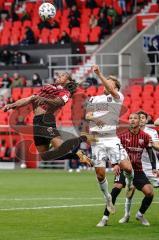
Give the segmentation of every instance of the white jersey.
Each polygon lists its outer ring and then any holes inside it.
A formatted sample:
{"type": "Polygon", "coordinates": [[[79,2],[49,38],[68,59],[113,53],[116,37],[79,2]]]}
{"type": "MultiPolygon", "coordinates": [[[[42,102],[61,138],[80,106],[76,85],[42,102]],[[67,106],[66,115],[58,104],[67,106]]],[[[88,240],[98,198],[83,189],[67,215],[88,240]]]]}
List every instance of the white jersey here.
{"type": "Polygon", "coordinates": [[[93,111],[93,119],[95,120],[99,120],[103,123],[102,126],[98,126],[92,121],[91,120],[89,128],[90,132],[103,133],[111,135],[116,136],[116,130],[118,123],[121,109],[124,99],[124,95],[123,97],[122,93],[118,92],[118,93],[120,97],[119,99],[114,98],[111,94],[107,95],[103,94],[103,95],[91,97],[89,101],[89,105],[92,107],[93,111]]]}
{"type": "MultiPolygon", "coordinates": [[[[145,171],[147,170],[151,170],[152,168],[148,154],[146,150],[144,149],[142,156],[142,162],[143,170],[145,171]]],[[[147,127],[145,127],[143,131],[149,135],[152,139],[152,141],[159,141],[159,139],[157,131],[151,128],[147,127]]],[[[158,159],[156,155],[156,151],[154,150],[153,150],[156,157],[156,164],[156,168],[159,169],[159,166],[158,159]]]]}

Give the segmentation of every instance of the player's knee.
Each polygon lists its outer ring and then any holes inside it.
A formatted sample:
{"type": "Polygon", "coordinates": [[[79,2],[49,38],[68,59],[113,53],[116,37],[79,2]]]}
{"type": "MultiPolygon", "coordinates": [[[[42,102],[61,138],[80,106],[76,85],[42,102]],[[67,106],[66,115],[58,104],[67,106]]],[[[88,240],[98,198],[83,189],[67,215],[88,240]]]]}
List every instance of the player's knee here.
{"type": "Polygon", "coordinates": [[[126,169],[124,169],[126,173],[130,174],[134,171],[133,170],[131,166],[127,166],[129,167],[126,167],[126,169]]]}
{"type": "Polygon", "coordinates": [[[145,194],[147,197],[153,197],[154,195],[153,188],[152,190],[151,188],[147,190],[145,194]]]}
{"type": "Polygon", "coordinates": [[[104,181],[105,177],[105,175],[101,174],[97,174],[97,178],[99,182],[100,182],[104,181]]]}

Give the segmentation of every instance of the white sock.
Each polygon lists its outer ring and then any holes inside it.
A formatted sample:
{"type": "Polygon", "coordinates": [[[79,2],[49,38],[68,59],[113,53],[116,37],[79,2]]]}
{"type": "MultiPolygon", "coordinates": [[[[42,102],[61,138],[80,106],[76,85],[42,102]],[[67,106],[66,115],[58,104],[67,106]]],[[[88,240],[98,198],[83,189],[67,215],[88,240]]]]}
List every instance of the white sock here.
{"type": "Polygon", "coordinates": [[[126,184],[129,188],[133,183],[134,173],[133,169],[132,172],[130,174],[124,171],[124,175],[126,179],[125,178],[126,184]]]}
{"type": "Polygon", "coordinates": [[[139,211],[138,210],[137,215],[140,217],[144,215],[139,211]]]}
{"type": "Polygon", "coordinates": [[[126,197],[125,204],[125,216],[130,216],[130,211],[132,200],[133,199],[127,198],[126,197]]]}
{"type": "Polygon", "coordinates": [[[100,188],[106,198],[107,200],[110,195],[109,191],[108,190],[108,182],[106,178],[101,182],[98,181],[100,188]]]}
{"type": "Polygon", "coordinates": [[[109,216],[104,215],[102,218],[102,220],[108,220],[109,218],[109,216]]]}

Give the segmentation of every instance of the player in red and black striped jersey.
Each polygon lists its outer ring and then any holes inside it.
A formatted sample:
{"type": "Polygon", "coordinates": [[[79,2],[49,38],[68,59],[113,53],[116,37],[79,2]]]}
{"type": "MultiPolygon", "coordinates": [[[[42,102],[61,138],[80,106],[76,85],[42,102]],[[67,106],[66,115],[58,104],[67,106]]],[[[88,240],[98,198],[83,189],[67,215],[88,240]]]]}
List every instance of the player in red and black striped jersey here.
{"type": "MultiPolygon", "coordinates": [[[[150,145],[151,137],[146,133],[141,130],[140,129],[140,118],[138,114],[134,113],[130,114],[129,118],[130,128],[128,129],[123,133],[119,135],[119,137],[123,146],[126,150],[130,159],[132,165],[134,170],[134,174],[133,185],[139,190],[143,192],[145,196],[143,200],[139,210],[136,216],[136,219],[140,221],[143,225],[150,225],[148,221],[143,217],[143,215],[149,207],[153,199],[153,188],[151,184],[143,171],[141,159],[143,151],[146,147],[147,152],[148,152],[152,167],[152,170],[157,168],[156,167],[156,161],[155,156],[151,148],[156,146],[150,145]]],[[[123,172],[122,171],[120,175],[115,177],[114,186],[111,193],[112,197],[112,201],[114,205],[116,199],[120,192],[123,187],[125,187],[125,178],[123,174],[123,172]]],[[[104,215],[102,219],[97,226],[102,227],[106,225],[107,225],[109,214],[107,207],[104,212],[104,215]]],[[[132,194],[130,197],[130,199],[133,195],[133,188],[132,190],[132,194]]],[[[129,216],[128,219],[129,221],[129,216]]]]}
{"type": "Polygon", "coordinates": [[[31,103],[33,107],[34,117],[33,121],[34,141],[38,151],[44,160],[63,159],[69,158],[72,156],[73,158],[78,156],[81,162],[90,165],[90,159],[83,155],[81,151],[77,151],[77,149],[80,144],[82,140],[82,137],[70,139],[70,140],[63,142],[59,132],[56,128],[56,124],[54,115],[55,111],[56,111],[66,104],[73,93],[76,89],[77,85],[70,75],[66,71],[66,73],[59,74],[55,84],[49,84],[42,87],[40,91],[33,95],[26,98],[21,99],[12,104],[8,104],[1,109],[7,111],[11,109],[17,109],[21,107],[25,106],[31,103]],[[54,147],[55,151],[49,151],[49,147],[50,143],[54,147]],[[67,154],[67,153],[71,151],[71,154],[67,154]]]}

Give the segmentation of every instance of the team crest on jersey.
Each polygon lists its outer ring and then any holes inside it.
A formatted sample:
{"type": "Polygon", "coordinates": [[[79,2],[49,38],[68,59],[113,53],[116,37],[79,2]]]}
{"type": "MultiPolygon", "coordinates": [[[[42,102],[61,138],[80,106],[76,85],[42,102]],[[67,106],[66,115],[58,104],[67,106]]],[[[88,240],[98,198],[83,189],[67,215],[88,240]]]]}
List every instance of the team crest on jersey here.
{"type": "Polygon", "coordinates": [[[53,127],[48,127],[47,130],[48,131],[50,135],[54,135],[54,134],[53,130],[54,131],[53,127]]]}
{"type": "Polygon", "coordinates": [[[107,97],[107,102],[112,102],[112,97],[107,97]]]}

